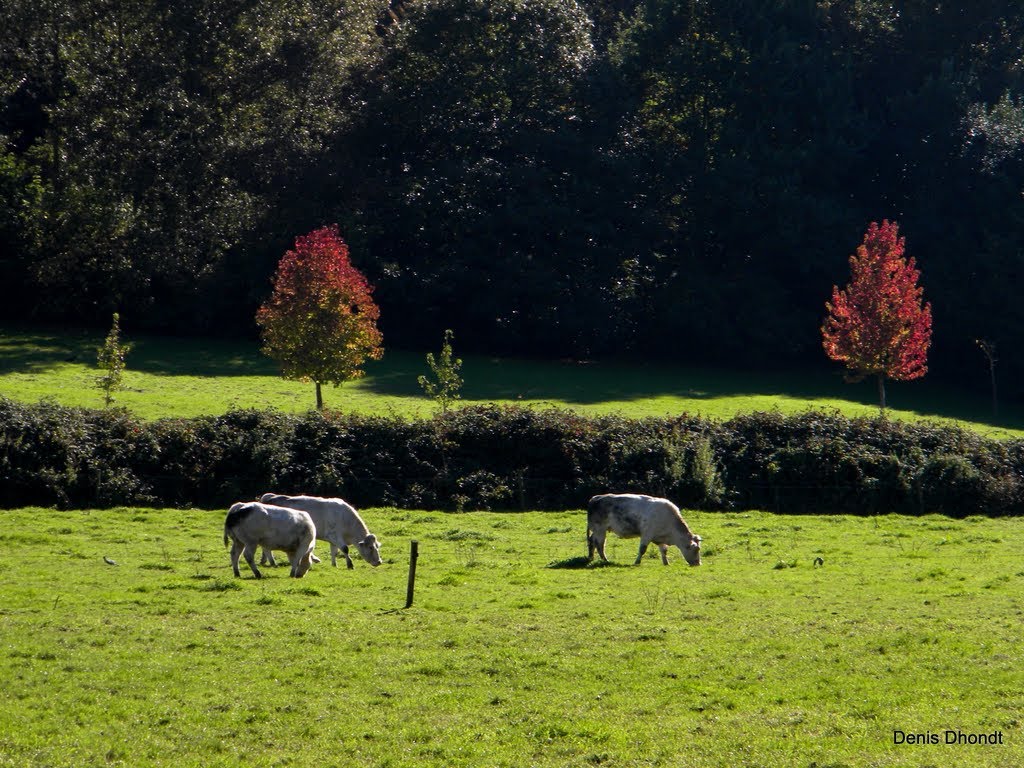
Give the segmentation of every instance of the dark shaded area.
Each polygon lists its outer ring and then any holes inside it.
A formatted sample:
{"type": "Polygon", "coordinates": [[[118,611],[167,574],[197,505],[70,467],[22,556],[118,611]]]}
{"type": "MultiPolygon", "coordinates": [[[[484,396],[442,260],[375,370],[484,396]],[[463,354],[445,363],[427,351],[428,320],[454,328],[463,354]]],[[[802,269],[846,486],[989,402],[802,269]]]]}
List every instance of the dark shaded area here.
{"type": "Polygon", "coordinates": [[[627,568],[634,567],[632,563],[605,561],[598,559],[590,560],[583,556],[549,562],[545,567],[549,569],[565,569],[572,570],[589,569],[612,568],[627,568]]]}
{"type": "MultiPolygon", "coordinates": [[[[132,345],[126,359],[129,369],[156,375],[223,376],[246,375],[277,376],[279,371],[274,362],[258,352],[257,344],[230,340],[160,337],[135,338],[122,331],[121,341],[132,345]]],[[[43,371],[61,363],[96,364],[97,348],[103,344],[103,334],[98,332],[26,329],[0,329],[0,373],[43,371]]]]}
{"type": "MultiPolygon", "coordinates": [[[[393,506],[421,509],[581,509],[595,493],[636,492],[668,497],[684,508],[770,510],[787,513],[1017,515],[1024,513],[1024,441],[996,441],[953,427],[807,413],[789,418],[764,412],[716,422],[690,417],[632,420],[620,417],[585,418],[574,412],[495,406],[463,409],[421,421],[310,412],[300,416],[258,411],[234,411],[218,417],[140,422],[124,411],[63,408],[50,402],[24,406],[0,397],[0,506],[40,505],[73,508],[152,506],[226,507],[273,489],[344,498],[357,506],[393,506]]],[[[452,538],[480,538],[477,532],[452,531],[452,538]]],[[[565,568],[582,566],[582,557],[555,564],[565,568]]]]}
{"type": "Polygon", "coordinates": [[[579,556],[550,562],[545,567],[549,569],[568,569],[572,570],[585,569],[589,567],[593,564],[591,560],[584,556],[579,556]]]}
{"type": "MultiPolygon", "coordinates": [[[[1024,332],[1024,305],[1018,297],[1024,259],[1024,68],[1024,18],[1016,0],[941,3],[815,0],[680,2],[676,0],[427,0],[386,6],[362,0],[294,4],[143,0],[123,8],[100,0],[9,0],[0,6],[0,281],[7,289],[0,316],[6,322],[67,322],[105,332],[115,310],[136,333],[249,339],[276,264],[298,235],[335,221],[351,247],[354,262],[375,284],[385,342],[390,348],[433,350],[450,327],[463,354],[586,359],[652,358],[694,367],[801,371],[822,361],[819,328],[832,287],[848,280],[847,261],[871,220],[897,219],[935,315],[929,377],[988,398],[988,366],[975,341],[995,343],[1002,403],[1021,399],[1024,359],[1013,352],[1024,332]]],[[[214,349],[189,363],[202,375],[229,368],[214,349]]],[[[140,345],[135,364],[155,369],[179,364],[140,345]]],[[[231,370],[262,370],[243,357],[231,370]]],[[[521,380],[506,382],[500,392],[530,387],[521,380]]],[[[407,386],[382,377],[375,387],[407,386]]],[[[88,354],[73,343],[62,355],[88,354]]]]}

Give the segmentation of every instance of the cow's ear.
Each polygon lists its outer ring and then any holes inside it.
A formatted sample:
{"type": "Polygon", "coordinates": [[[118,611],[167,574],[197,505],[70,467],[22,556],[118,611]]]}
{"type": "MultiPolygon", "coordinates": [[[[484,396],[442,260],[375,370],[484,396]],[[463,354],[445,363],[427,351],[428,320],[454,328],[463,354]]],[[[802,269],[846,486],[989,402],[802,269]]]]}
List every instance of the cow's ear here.
{"type": "Polygon", "coordinates": [[[693,537],[693,541],[698,544],[700,544],[702,540],[702,537],[698,535],[694,535],[693,537]]]}

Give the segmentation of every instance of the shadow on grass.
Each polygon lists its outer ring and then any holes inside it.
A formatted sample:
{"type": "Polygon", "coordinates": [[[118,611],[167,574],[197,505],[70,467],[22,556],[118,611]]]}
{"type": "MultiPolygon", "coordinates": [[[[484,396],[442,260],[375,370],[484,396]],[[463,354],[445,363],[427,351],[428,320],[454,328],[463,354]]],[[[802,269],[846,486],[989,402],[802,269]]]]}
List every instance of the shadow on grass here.
{"type": "Polygon", "coordinates": [[[64,363],[96,363],[97,349],[104,340],[85,333],[9,331],[5,330],[0,333],[0,374],[17,372],[26,373],[35,373],[47,370],[64,363]]]}
{"type": "MultiPolygon", "coordinates": [[[[172,337],[136,337],[122,333],[121,342],[132,345],[126,359],[128,370],[156,375],[225,377],[234,376],[278,376],[279,370],[274,362],[261,354],[255,342],[212,339],[188,339],[172,337]]],[[[23,330],[0,328],[0,375],[10,373],[40,373],[66,363],[95,366],[98,349],[103,343],[106,334],[90,331],[71,331],[23,330]]]]}
{"type": "MultiPolygon", "coordinates": [[[[663,396],[710,402],[718,399],[762,396],[806,400],[811,408],[817,401],[827,408],[830,400],[873,407],[877,397],[873,383],[847,384],[838,369],[822,366],[799,370],[758,372],[688,368],[659,363],[602,361],[594,362],[500,359],[478,356],[464,359],[462,398],[467,401],[516,403],[521,401],[566,403],[571,406],[626,402],[663,396]]],[[[135,336],[125,332],[122,340],[133,345],[127,359],[128,369],[154,375],[216,377],[249,376],[278,376],[277,364],[260,353],[257,341],[135,336]]],[[[94,331],[1,328],[0,333],[0,374],[42,372],[67,363],[94,366],[104,334],[94,331]]],[[[1024,410],[1015,403],[1005,402],[998,419],[992,417],[986,388],[952,390],[938,382],[888,382],[889,406],[895,410],[913,411],[924,417],[957,419],[1000,428],[1020,429],[1024,422],[1024,410]]],[[[359,388],[372,394],[402,398],[424,398],[416,377],[428,373],[424,354],[388,349],[382,361],[369,361],[359,388]]]]}
{"type": "Polygon", "coordinates": [[[585,556],[580,556],[551,562],[544,567],[551,569],[565,569],[572,570],[587,569],[610,568],[621,568],[630,567],[630,565],[623,563],[616,563],[598,560],[592,561],[585,556]]]}
{"type": "MultiPolygon", "coordinates": [[[[783,371],[749,371],[722,369],[687,368],[663,363],[607,361],[588,362],[503,359],[477,357],[464,359],[462,398],[467,401],[538,402],[550,401],[571,406],[623,403],[660,397],[676,397],[700,402],[728,398],[751,398],[762,397],[807,401],[807,407],[831,408],[843,403],[856,404],[872,410],[877,408],[877,389],[873,380],[854,384],[844,382],[842,369],[823,365],[783,371]]],[[[888,406],[891,410],[913,412],[925,418],[946,418],[1011,429],[1024,427],[1024,409],[1012,401],[1003,402],[999,417],[994,419],[985,387],[953,387],[934,381],[886,382],[888,406]]],[[[366,365],[367,375],[360,386],[367,391],[392,397],[422,398],[423,394],[416,377],[429,372],[421,354],[388,351],[382,361],[366,365]]]]}

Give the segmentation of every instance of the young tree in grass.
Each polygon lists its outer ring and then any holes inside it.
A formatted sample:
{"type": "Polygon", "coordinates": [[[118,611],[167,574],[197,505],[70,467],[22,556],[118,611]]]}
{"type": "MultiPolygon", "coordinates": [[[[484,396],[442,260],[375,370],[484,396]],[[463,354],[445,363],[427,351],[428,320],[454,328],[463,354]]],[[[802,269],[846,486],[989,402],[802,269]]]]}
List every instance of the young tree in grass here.
{"type": "Polygon", "coordinates": [[[278,363],[285,379],[315,382],[317,410],[323,409],[322,384],[330,383],[335,386],[363,375],[361,368],[367,358],[380,359],[383,353],[382,336],[376,326],[380,310],[371,298],[372,288],[363,275],[351,264],[347,246],[340,236],[336,225],[323,227],[296,239],[294,250],[288,251],[281,260],[274,278],[272,294],[257,312],[256,322],[260,326],[263,344],[262,351],[278,363]]]}
{"type": "Polygon", "coordinates": [[[998,417],[998,410],[997,387],[995,367],[997,360],[995,343],[984,339],[977,339],[976,343],[987,359],[989,368],[992,404],[992,411],[994,419],[998,417]]]}
{"type": "Polygon", "coordinates": [[[105,406],[109,407],[115,400],[114,393],[123,389],[123,373],[126,366],[125,359],[131,348],[131,344],[121,344],[120,339],[119,314],[115,312],[112,317],[112,325],[103,345],[97,349],[97,366],[105,372],[96,379],[97,386],[103,391],[105,406]]]}
{"type": "Polygon", "coordinates": [[[433,380],[424,375],[418,376],[418,381],[427,396],[432,398],[440,404],[442,412],[446,412],[450,404],[461,396],[459,392],[464,382],[459,373],[463,360],[453,357],[451,342],[454,333],[451,329],[447,329],[444,334],[444,339],[439,357],[436,360],[432,353],[426,354],[426,361],[433,374],[433,380]]]}
{"type": "Polygon", "coordinates": [[[833,288],[832,302],[825,302],[828,313],[822,328],[824,350],[831,359],[841,362],[851,371],[846,380],[856,382],[870,376],[877,378],[881,410],[886,408],[884,379],[910,380],[922,377],[927,371],[926,360],[931,338],[931,305],[922,302],[923,290],[917,283],[920,273],[913,258],[904,258],[905,240],[898,236],[898,225],[885,220],[881,225],[871,222],[862,244],[850,258],[851,278],[845,289],[833,288]]]}

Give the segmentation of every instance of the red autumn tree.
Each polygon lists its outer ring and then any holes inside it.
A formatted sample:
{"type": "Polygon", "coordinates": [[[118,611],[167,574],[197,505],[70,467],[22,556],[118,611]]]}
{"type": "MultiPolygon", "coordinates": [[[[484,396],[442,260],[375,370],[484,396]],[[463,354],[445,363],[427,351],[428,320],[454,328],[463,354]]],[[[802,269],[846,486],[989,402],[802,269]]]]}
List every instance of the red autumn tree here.
{"type": "Polygon", "coordinates": [[[910,380],[922,377],[927,371],[926,360],[931,338],[931,305],[922,302],[923,290],[917,283],[920,273],[913,258],[904,258],[905,240],[898,236],[898,225],[885,220],[881,225],[871,223],[861,245],[850,259],[851,280],[844,290],[834,286],[831,302],[826,302],[828,314],[821,329],[824,350],[831,359],[843,363],[851,371],[846,380],[857,382],[869,376],[877,377],[881,410],[886,409],[884,379],[910,380]]]}
{"type": "Polygon", "coordinates": [[[282,257],[273,281],[273,293],[256,313],[256,322],[260,326],[263,344],[262,351],[279,364],[285,379],[315,382],[317,410],[323,407],[321,384],[331,383],[335,386],[363,375],[361,367],[367,358],[380,359],[383,353],[382,336],[376,325],[380,311],[371,296],[372,288],[366,279],[350,262],[348,248],[340,236],[337,225],[323,227],[296,239],[295,247],[282,257]]]}

